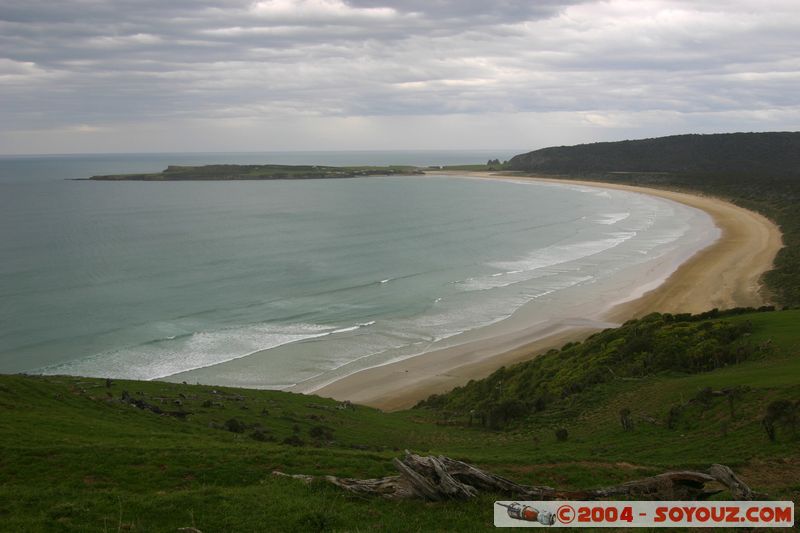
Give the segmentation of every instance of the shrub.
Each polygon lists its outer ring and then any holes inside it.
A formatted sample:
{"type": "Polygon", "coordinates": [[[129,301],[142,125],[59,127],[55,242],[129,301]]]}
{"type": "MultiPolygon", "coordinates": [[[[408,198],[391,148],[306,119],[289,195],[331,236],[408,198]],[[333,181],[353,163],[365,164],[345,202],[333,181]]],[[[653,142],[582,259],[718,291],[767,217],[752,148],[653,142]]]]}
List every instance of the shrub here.
{"type": "Polygon", "coordinates": [[[292,436],[286,438],[281,442],[284,444],[290,445],[292,446],[301,447],[305,445],[305,442],[296,435],[292,435],[292,436]]]}
{"type": "Polygon", "coordinates": [[[762,420],[762,424],[770,440],[774,442],[777,436],[776,431],[777,427],[781,425],[789,429],[793,437],[795,435],[800,417],[800,401],[796,403],[784,399],[771,402],[767,407],[767,412],[762,420]]]}
{"type": "Polygon", "coordinates": [[[323,426],[315,426],[309,430],[309,436],[314,439],[319,440],[326,441],[330,441],[334,439],[333,435],[334,431],[330,428],[323,426]]]}
{"type": "Polygon", "coordinates": [[[275,440],[268,432],[260,429],[253,431],[250,435],[251,438],[257,441],[264,442],[271,441],[275,440]]]}
{"type": "Polygon", "coordinates": [[[229,431],[236,433],[240,433],[244,432],[246,428],[245,424],[241,422],[234,418],[235,419],[230,419],[225,422],[225,428],[229,431]]]}

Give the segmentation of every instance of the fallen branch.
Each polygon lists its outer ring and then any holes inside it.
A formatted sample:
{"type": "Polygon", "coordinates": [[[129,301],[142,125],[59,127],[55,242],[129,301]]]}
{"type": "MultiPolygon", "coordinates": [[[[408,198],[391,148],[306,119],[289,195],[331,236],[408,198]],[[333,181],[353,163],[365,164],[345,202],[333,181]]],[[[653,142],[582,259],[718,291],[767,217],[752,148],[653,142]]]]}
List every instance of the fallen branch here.
{"type": "Polygon", "coordinates": [[[475,497],[480,492],[490,492],[516,499],[539,500],[593,500],[617,497],[623,497],[646,500],[703,500],[721,491],[707,489],[706,484],[717,482],[729,489],[733,498],[743,500],[753,499],[755,493],[725,465],[713,465],[708,472],[684,471],[669,472],[613,486],[581,491],[559,490],[551,487],[522,485],[469,464],[443,456],[420,456],[407,451],[403,459],[395,458],[393,464],[401,474],[377,479],[358,479],[327,476],[291,475],[276,471],[273,475],[295,478],[307,483],[320,479],[331,483],[349,492],[360,495],[375,495],[391,499],[417,498],[431,501],[454,500],[465,500],[475,497]]]}
{"type": "Polygon", "coordinates": [[[746,500],[761,499],[760,495],[756,495],[744,481],[743,481],[727,466],[718,464],[714,464],[709,469],[709,473],[714,479],[728,488],[734,499],[739,500],[746,500]]]}

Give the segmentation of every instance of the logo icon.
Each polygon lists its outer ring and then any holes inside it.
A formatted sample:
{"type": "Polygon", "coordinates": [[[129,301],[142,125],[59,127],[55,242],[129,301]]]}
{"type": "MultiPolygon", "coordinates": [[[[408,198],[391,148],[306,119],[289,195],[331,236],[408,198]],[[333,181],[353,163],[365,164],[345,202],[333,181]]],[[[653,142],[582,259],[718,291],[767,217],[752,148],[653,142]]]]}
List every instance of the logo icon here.
{"type": "MultiPolygon", "coordinates": [[[[537,522],[543,525],[554,525],[556,517],[551,511],[541,510],[515,502],[509,505],[497,502],[497,504],[507,509],[508,516],[513,519],[530,522],[537,522]]],[[[574,519],[574,510],[573,517],[574,519]]]]}
{"type": "Polygon", "coordinates": [[[575,518],[576,514],[574,508],[569,505],[561,505],[556,512],[556,515],[559,521],[564,524],[568,524],[572,522],[575,518]]]}

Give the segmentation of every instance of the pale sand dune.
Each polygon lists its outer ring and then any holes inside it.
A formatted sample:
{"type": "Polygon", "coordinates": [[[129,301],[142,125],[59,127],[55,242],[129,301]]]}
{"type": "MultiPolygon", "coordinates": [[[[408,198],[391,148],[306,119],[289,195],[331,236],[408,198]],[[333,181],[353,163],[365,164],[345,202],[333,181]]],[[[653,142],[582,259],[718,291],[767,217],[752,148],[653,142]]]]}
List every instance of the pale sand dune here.
{"type": "MultiPolygon", "coordinates": [[[[715,307],[760,306],[767,302],[759,283],[760,276],[771,268],[775,256],[782,245],[781,234],[777,226],[763,216],[716,198],[678,192],[615,184],[544,178],[521,178],[514,175],[513,179],[532,179],[626,190],[658,196],[704,210],[711,215],[722,232],[720,239],[685,262],[657,288],[632,301],[615,306],[602,318],[620,322],[652,312],[702,312],[715,307]]],[[[368,405],[387,410],[407,409],[431,394],[445,392],[470,380],[484,377],[501,366],[529,359],[551,348],[561,346],[568,341],[581,340],[596,330],[575,322],[551,324],[544,328],[534,328],[427,353],[394,363],[361,371],[325,386],[313,392],[322,396],[368,405]]],[[[454,174],[494,179],[510,178],[486,173],[459,173],[454,174]]]]}

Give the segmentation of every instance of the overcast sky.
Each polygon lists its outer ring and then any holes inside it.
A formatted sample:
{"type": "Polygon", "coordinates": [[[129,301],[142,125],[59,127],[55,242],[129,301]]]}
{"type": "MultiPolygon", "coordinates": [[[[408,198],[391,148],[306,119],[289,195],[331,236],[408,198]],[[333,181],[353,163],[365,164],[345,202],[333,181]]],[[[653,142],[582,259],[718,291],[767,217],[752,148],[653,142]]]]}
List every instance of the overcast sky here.
{"type": "Polygon", "coordinates": [[[263,0],[0,0],[0,153],[409,149],[531,149],[552,145],[698,132],[798,130],[800,122],[800,0],[719,1],[581,0],[263,0]]]}

